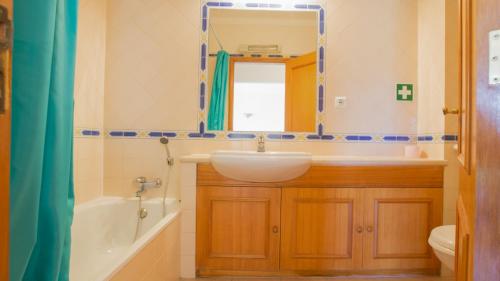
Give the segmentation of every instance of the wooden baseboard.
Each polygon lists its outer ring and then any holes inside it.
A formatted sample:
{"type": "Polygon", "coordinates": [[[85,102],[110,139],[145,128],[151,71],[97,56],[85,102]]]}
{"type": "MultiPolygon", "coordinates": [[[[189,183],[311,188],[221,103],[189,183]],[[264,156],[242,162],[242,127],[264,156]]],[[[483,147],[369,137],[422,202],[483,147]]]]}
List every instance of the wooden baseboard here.
{"type": "Polygon", "coordinates": [[[440,274],[440,269],[423,269],[401,270],[361,270],[317,271],[282,271],[272,272],[250,271],[238,271],[220,270],[200,269],[196,273],[197,277],[225,277],[229,276],[246,277],[315,277],[313,276],[324,277],[349,276],[354,275],[374,276],[381,275],[398,275],[407,274],[427,276],[436,276],[440,274]]]}

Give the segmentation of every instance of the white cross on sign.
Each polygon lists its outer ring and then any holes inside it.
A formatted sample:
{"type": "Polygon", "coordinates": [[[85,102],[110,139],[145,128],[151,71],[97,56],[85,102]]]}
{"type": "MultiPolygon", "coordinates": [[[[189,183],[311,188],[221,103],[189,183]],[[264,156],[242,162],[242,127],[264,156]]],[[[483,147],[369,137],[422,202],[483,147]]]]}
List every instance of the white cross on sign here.
{"type": "Polygon", "coordinates": [[[412,97],[412,92],[409,90],[407,86],[403,86],[403,89],[399,91],[399,93],[398,94],[403,97],[401,98],[404,100],[408,100],[411,95],[412,97]]]}

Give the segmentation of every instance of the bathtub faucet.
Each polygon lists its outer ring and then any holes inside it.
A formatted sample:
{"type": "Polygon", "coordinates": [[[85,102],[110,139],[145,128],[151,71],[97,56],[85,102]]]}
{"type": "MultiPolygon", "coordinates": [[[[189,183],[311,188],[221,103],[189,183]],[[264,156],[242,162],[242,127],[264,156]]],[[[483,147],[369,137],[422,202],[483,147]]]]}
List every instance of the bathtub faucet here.
{"type": "Polygon", "coordinates": [[[147,181],[146,177],[141,176],[141,177],[136,178],[136,182],[138,185],[138,190],[136,193],[136,197],[140,197],[146,190],[153,188],[157,188],[161,187],[162,183],[161,179],[157,178],[152,181],[147,181]]]}

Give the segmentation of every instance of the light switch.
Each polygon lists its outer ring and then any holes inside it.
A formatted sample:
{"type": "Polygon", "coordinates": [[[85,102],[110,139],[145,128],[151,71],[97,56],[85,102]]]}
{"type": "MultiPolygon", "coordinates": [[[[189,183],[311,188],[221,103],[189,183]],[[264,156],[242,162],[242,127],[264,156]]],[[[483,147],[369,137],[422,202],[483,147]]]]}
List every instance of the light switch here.
{"type": "Polygon", "coordinates": [[[489,33],[489,54],[490,52],[489,61],[489,79],[490,85],[500,85],[500,30],[496,30],[489,33]]]}
{"type": "Polygon", "coordinates": [[[340,97],[335,97],[335,107],[338,108],[345,108],[346,106],[346,97],[344,96],[338,96],[340,97]]]}

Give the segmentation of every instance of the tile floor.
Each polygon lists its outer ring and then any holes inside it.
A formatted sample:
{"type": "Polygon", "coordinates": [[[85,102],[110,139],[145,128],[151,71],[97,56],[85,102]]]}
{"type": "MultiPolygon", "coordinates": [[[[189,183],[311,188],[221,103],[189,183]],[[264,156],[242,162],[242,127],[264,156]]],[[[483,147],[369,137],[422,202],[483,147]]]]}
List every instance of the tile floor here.
{"type": "Polygon", "coordinates": [[[382,276],[360,276],[356,277],[288,277],[252,278],[243,278],[241,277],[237,278],[233,277],[233,278],[228,277],[212,278],[183,279],[180,281],[454,281],[453,277],[425,276],[382,276]]]}

